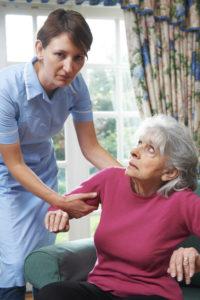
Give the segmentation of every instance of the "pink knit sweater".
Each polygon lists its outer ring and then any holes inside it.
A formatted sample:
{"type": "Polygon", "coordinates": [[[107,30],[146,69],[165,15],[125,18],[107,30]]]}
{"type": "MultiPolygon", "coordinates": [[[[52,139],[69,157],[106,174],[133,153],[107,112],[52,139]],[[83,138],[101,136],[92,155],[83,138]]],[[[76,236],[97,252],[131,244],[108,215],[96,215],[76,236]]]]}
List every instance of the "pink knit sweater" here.
{"type": "Polygon", "coordinates": [[[168,199],[156,194],[150,197],[142,197],[133,192],[130,185],[130,178],[126,176],[123,168],[109,168],[100,172],[86,181],[72,193],[94,191],[98,192],[98,197],[94,200],[88,200],[90,204],[101,202],[102,206],[102,211],[99,225],[96,231],[94,239],[97,252],[97,261],[95,266],[88,277],[88,281],[100,287],[101,289],[122,297],[138,294],[149,295],[159,295],[171,300],[183,300],[182,293],[177,282],[166,273],[168,266],[170,257],[173,251],[178,244],[191,234],[195,234],[200,236],[200,197],[190,190],[174,192],[168,199]]]}

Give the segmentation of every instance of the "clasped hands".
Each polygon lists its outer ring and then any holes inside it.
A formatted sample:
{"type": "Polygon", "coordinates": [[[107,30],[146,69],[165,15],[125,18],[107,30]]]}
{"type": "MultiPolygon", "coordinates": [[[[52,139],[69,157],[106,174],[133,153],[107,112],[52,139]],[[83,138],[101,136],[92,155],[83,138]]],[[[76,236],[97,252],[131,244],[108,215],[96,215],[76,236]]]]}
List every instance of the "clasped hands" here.
{"type": "Polygon", "coordinates": [[[88,193],[71,194],[66,196],[62,196],[60,201],[56,206],[52,206],[46,214],[45,217],[45,221],[44,219],[45,226],[49,231],[57,233],[58,232],[64,232],[69,230],[69,219],[74,218],[80,218],[84,216],[85,216],[98,208],[98,206],[90,205],[85,202],[88,200],[93,200],[97,197],[97,193],[95,192],[92,192],[88,193]]]}

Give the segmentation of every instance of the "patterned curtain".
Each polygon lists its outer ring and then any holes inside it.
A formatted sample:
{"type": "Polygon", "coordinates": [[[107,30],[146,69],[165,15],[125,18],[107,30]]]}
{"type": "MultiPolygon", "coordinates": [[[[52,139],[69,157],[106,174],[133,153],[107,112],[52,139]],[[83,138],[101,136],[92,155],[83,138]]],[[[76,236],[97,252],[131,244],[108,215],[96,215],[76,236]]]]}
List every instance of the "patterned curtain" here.
{"type": "Polygon", "coordinates": [[[193,1],[179,0],[123,0],[121,5],[124,10],[131,74],[137,101],[139,111],[142,118],[158,113],[162,113],[174,116],[181,122],[187,125],[190,129],[199,147],[200,143],[200,0],[193,1]]]}
{"type": "MultiPolygon", "coordinates": [[[[38,2],[40,2],[44,4],[55,4],[62,5],[66,4],[71,5],[83,5],[81,4],[95,6],[95,5],[110,6],[115,6],[119,4],[120,2],[120,0],[7,0],[7,1],[7,2],[20,3],[26,2],[32,4],[38,4],[38,2]]],[[[0,2],[4,3],[6,0],[1,0],[0,1],[0,2]]]]}

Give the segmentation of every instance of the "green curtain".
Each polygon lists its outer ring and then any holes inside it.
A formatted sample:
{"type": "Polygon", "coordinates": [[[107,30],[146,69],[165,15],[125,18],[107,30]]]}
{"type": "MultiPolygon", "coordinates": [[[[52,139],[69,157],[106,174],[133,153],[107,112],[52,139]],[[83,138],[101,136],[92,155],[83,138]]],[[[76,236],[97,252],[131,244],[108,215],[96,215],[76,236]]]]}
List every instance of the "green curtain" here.
{"type": "Polygon", "coordinates": [[[171,115],[189,127],[199,147],[200,144],[200,1],[168,0],[146,0],[141,1],[137,0],[123,0],[121,6],[124,11],[126,29],[129,53],[130,67],[132,80],[134,87],[138,109],[142,118],[159,113],[171,115]]]}

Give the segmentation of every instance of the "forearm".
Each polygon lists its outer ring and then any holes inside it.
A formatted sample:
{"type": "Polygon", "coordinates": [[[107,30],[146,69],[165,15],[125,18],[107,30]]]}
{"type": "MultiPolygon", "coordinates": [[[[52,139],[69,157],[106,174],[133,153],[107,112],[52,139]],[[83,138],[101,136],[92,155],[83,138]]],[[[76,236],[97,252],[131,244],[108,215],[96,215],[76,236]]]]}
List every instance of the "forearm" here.
{"type": "Polygon", "coordinates": [[[27,190],[50,204],[59,208],[69,213],[70,216],[77,218],[85,215],[97,208],[86,204],[81,200],[93,198],[97,197],[96,193],[91,193],[79,194],[66,196],[61,196],[42,182],[38,176],[28,167],[24,161],[20,147],[19,143],[15,144],[7,144],[9,145],[0,144],[0,152],[2,155],[4,162],[12,176],[27,190]]]}
{"type": "Polygon", "coordinates": [[[67,196],[61,196],[43,183],[31,169],[25,164],[19,164],[12,168],[11,172],[18,182],[20,182],[22,186],[40,198],[52,205],[67,212],[71,218],[79,218],[86,215],[96,209],[97,207],[89,205],[85,203],[84,199],[91,199],[97,196],[95,192],[89,193],[83,193],[75,194],[67,196]]]}
{"type": "Polygon", "coordinates": [[[99,169],[103,169],[109,167],[115,166],[122,167],[122,165],[107,152],[101,145],[97,143],[95,146],[91,147],[85,151],[83,153],[87,160],[91,162],[93,165],[99,169]]]}
{"type": "Polygon", "coordinates": [[[59,202],[62,200],[62,196],[61,196],[49,187],[43,183],[37,175],[24,163],[20,163],[13,166],[9,169],[9,170],[14,178],[27,190],[35,195],[40,198],[52,205],[56,205],[59,206],[59,202]]]}
{"type": "Polygon", "coordinates": [[[117,166],[120,167],[121,165],[118,161],[111,156],[98,142],[95,131],[93,121],[88,121],[90,122],[74,122],[74,124],[76,131],[80,147],[82,152],[86,159],[99,169],[102,169],[113,166],[117,166]]]}

